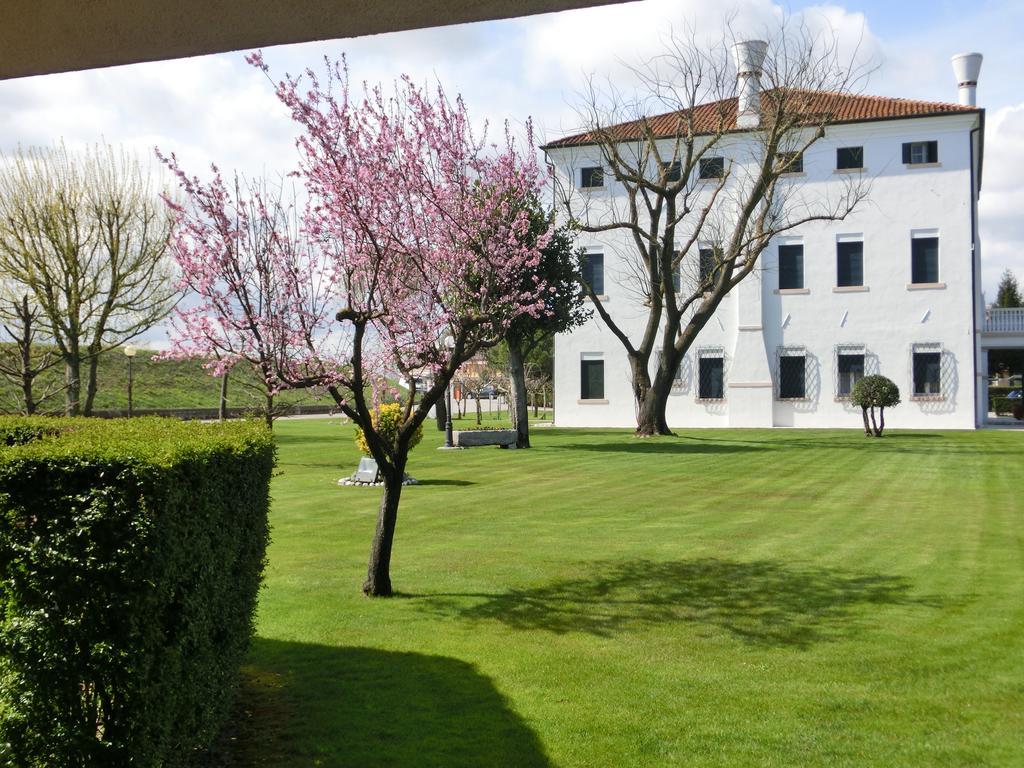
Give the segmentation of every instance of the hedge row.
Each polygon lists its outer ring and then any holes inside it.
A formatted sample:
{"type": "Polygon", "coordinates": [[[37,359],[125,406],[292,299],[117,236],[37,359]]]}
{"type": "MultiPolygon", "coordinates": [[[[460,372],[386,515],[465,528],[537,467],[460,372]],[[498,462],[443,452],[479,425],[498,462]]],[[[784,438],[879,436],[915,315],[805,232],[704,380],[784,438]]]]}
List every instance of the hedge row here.
{"type": "Polygon", "coordinates": [[[184,763],[215,736],[232,702],[240,664],[249,644],[268,537],[268,489],[275,454],[270,433],[258,424],[234,422],[212,425],[157,418],[118,420],[0,418],[0,491],[0,764],[7,766],[172,766],[184,763]]]}
{"type": "Polygon", "coordinates": [[[1024,399],[1019,398],[997,397],[990,397],[990,409],[998,415],[1007,415],[1012,413],[1015,406],[1024,405],[1024,399]]]}
{"type": "Polygon", "coordinates": [[[1018,386],[1008,386],[1004,387],[998,386],[990,386],[987,390],[989,398],[998,397],[1004,397],[1022,388],[1018,386]]]}

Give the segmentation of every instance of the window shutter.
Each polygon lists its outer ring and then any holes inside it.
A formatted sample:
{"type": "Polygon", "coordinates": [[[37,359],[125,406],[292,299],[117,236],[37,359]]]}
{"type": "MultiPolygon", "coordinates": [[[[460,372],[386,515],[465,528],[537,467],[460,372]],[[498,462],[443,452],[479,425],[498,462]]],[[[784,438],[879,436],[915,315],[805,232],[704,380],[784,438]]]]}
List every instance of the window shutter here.
{"type": "Polygon", "coordinates": [[[902,162],[905,164],[911,164],[911,143],[902,143],[902,162]]]}
{"type": "Polygon", "coordinates": [[[932,163],[938,163],[937,145],[937,141],[931,141],[927,143],[927,162],[932,163]]]}

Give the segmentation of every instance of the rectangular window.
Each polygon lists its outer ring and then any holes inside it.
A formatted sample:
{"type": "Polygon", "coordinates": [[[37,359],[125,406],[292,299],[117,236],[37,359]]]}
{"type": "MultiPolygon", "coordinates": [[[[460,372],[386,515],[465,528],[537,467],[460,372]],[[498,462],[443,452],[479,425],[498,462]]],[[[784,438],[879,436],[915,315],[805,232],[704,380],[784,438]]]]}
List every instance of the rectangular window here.
{"type": "Polygon", "coordinates": [[[714,284],[716,277],[716,269],[720,260],[719,250],[715,248],[699,248],[699,280],[701,290],[706,292],[711,290],[714,284]]]}
{"type": "Polygon", "coordinates": [[[724,399],[724,358],[720,356],[700,356],[699,361],[699,383],[698,398],[708,400],[724,399]]]}
{"type": "Polygon", "coordinates": [[[852,393],[854,385],[864,376],[865,362],[865,356],[863,352],[839,352],[837,356],[837,397],[849,397],[852,393]]]}
{"type": "Polygon", "coordinates": [[[939,241],[937,237],[913,237],[912,242],[912,283],[939,283],[938,259],[939,251],[939,241]]]}
{"type": "Polygon", "coordinates": [[[672,183],[680,181],[681,177],[681,163],[678,161],[668,163],[663,163],[661,167],[665,183],[672,183]]]}
{"type": "Polygon", "coordinates": [[[801,399],[806,397],[806,358],[804,354],[786,354],[779,356],[779,399],[801,399]]]}
{"type": "Polygon", "coordinates": [[[599,188],[604,186],[604,169],[601,167],[585,167],[581,169],[581,188],[599,188]]]}
{"type": "Polygon", "coordinates": [[[791,244],[778,246],[779,264],[779,289],[804,289],[803,270],[803,244],[791,244]]]}
{"type": "Polygon", "coordinates": [[[934,396],[941,395],[941,351],[922,351],[914,350],[913,355],[913,383],[915,396],[934,396]]]}
{"type": "Polygon", "coordinates": [[[863,146],[845,147],[837,149],[836,170],[856,170],[863,169],[863,146]]]}
{"type": "Polygon", "coordinates": [[[724,176],[724,157],[711,157],[709,158],[701,158],[699,161],[699,179],[718,179],[724,176]]]}
{"type": "Polygon", "coordinates": [[[863,241],[855,241],[843,242],[837,242],[837,286],[841,287],[848,286],[863,286],[863,241]]]}
{"type": "Polygon", "coordinates": [[[779,152],[777,155],[777,167],[780,173],[802,173],[804,169],[803,166],[803,157],[802,153],[796,152],[779,152]]]}
{"type": "Polygon", "coordinates": [[[933,163],[938,163],[937,141],[921,141],[917,142],[907,142],[902,145],[903,164],[911,165],[933,163]]]}
{"type": "Polygon", "coordinates": [[[675,251],[673,255],[672,269],[671,273],[673,289],[675,293],[679,293],[681,289],[681,262],[679,258],[679,252],[675,251]]]}
{"type": "Polygon", "coordinates": [[[600,295],[604,293],[603,258],[603,253],[584,253],[581,261],[582,269],[582,276],[584,283],[590,287],[594,294],[600,295]]]}
{"type": "Polygon", "coordinates": [[[604,361],[597,359],[583,359],[581,363],[581,399],[604,399],[604,361]]]}

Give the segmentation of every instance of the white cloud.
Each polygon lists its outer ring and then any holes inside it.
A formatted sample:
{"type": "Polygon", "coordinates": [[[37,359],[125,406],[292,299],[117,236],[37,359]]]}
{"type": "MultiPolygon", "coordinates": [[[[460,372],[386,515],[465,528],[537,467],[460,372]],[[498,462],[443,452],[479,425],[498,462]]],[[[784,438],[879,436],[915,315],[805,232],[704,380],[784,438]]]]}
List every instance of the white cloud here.
{"type": "Polygon", "coordinates": [[[1024,202],[1024,187],[1019,176],[1024,165],[1024,102],[1014,106],[1000,109],[989,115],[986,130],[985,165],[979,215],[982,241],[983,286],[988,298],[994,298],[999,278],[1005,268],[1011,268],[1020,279],[1024,278],[1024,202]]]}

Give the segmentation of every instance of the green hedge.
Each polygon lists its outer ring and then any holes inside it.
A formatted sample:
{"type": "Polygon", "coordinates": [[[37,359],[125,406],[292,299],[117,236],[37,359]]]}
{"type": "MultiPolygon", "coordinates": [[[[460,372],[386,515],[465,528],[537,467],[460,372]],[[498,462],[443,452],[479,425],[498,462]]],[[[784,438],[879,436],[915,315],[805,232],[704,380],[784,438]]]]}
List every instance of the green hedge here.
{"type": "Polygon", "coordinates": [[[1015,406],[1024,404],[1024,400],[1020,398],[996,397],[990,397],[990,409],[998,415],[1007,415],[1011,414],[1015,406]]]}
{"type": "Polygon", "coordinates": [[[250,640],[268,536],[268,489],[275,454],[270,433],[258,423],[211,425],[156,418],[114,420],[0,418],[0,493],[0,764],[7,766],[170,766],[183,764],[215,736],[231,704],[239,669],[250,640]]]}
{"type": "Polygon", "coordinates": [[[1018,386],[1008,386],[1004,387],[994,386],[990,386],[988,389],[988,394],[990,398],[997,397],[1004,397],[1021,388],[1018,386]]]}

